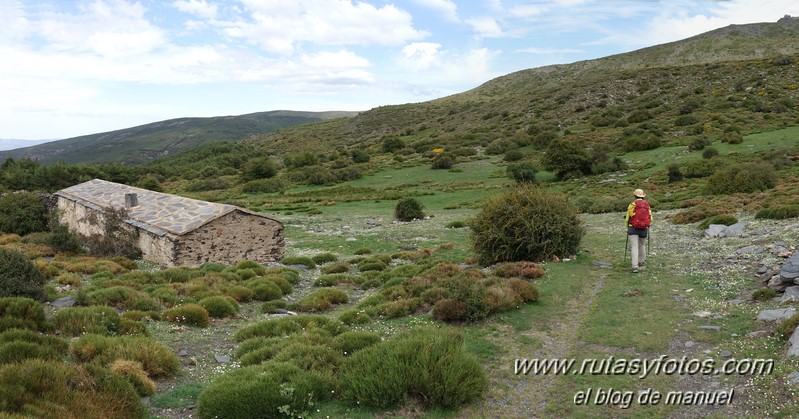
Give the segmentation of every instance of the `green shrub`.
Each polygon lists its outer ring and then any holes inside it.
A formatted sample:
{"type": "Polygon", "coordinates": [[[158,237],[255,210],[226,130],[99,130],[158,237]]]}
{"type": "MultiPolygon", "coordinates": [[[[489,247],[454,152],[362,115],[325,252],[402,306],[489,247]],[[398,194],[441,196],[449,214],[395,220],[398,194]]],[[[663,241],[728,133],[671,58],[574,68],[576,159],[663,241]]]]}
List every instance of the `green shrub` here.
{"type": "Polygon", "coordinates": [[[505,154],[503,158],[504,161],[509,162],[513,162],[518,161],[524,158],[524,153],[516,149],[512,150],[508,150],[505,154]]]}
{"type": "Polygon", "coordinates": [[[487,379],[485,373],[477,360],[463,350],[462,337],[456,331],[438,329],[422,328],[398,335],[388,340],[360,350],[345,360],[339,373],[339,383],[342,399],[352,405],[388,408],[400,405],[409,394],[425,394],[424,402],[430,407],[454,408],[477,399],[487,388],[487,379]]]}
{"type": "Polygon", "coordinates": [[[78,238],[76,234],[70,230],[68,226],[55,220],[51,220],[51,231],[48,242],[47,244],[57,251],[62,252],[67,252],[80,253],[84,249],[80,246],[78,238]]]}
{"type": "Polygon", "coordinates": [[[705,187],[704,192],[712,195],[742,193],[748,193],[770,189],[774,187],[778,176],[772,166],[766,163],[761,162],[759,163],[746,163],[731,165],[718,170],[709,178],[705,187]]]}
{"type": "Polygon", "coordinates": [[[314,282],[314,285],[320,287],[329,287],[338,285],[343,283],[347,283],[351,282],[349,275],[339,274],[327,274],[319,276],[314,282]]]}
{"type": "Polygon", "coordinates": [[[199,301],[199,305],[206,309],[210,317],[219,318],[231,317],[237,314],[240,309],[239,305],[232,297],[214,296],[210,296],[199,301]]]}
{"type": "Polygon", "coordinates": [[[506,168],[506,173],[508,177],[518,183],[537,183],[537,177],[536,179],[537,169],[531,162],[519,162],[517,163],[509,164],[506,168]]]}
{"type": "Polygon", "coordinates": [[[677,182],[683,180],[683,175],[678,164],[674,163],[667,166],[667,173],[668,183],[672,183],[677,182]]]}
{"type": "Polygon", "coordinates": [[[168,309],[163,312],[162,318],[167,321],[175,323],[184,324],[200,327],[207,327],[209,323],[209,313],[203,306],[191,303],[187,303],[179,306],[168,309]]]}
{"type": "Polygon", "coordinates": [[[281,263],[285,265],[304,265],[310,269],[316,268],[316,264],[310,257],[300,256],[292,256],[281,259],[281,263]]]}
{"type": "Polygon", "coordinates": [[[283,295],[287,295],[291,293],[293,289],[292,285],[282,276],[272,275],[264,277],[268,280],[272,282],[277,285],[280,289],[283,295]]]}
{"type": "Polygon", "coordinates": [[[0,332],[14,328],[18,328],[34,330],[44,330],[46,322],[44,309],[43,305],[33,299],[21,297],[2,297],[0,300],[0,332]]]}
{"type": "Polygon", "coordinates": [[[92,334],[85,334],[70,343],[70,354],[80,363],[96,363],[103,366],[107,366],[119,359],[139,362],[150,377],[157,378],[166,378],[174,376],[179,370],[180,362],[176,354],[168,348],[147,337],[133,336],[115,336],[111,337],[92,334]]]}
{"type": "Polygon", "coordinates": [[[297,304],[297,309],[300,311],[307,311],[314,312],[327,310],[329,308],[334,304],[340,304],[347,303],[349,300],[347,293],[337,288],[324,288],[313,292],[300,299],[297,304]]]}
{"type": "Polygon", "coordinates": [[[364,310],[356,309],[350,309],[340,313],[338,319],[342,322],[348,325],[359,324],[365,324],[371,322],[372,320],[371,316],[364,310]]]}
{"type": "Polygon", "coordinates": [[[395,208],[395,218],[401,221],[411,221],[415,219],[424,219],[423,204],[414,198],[404,198],[399,200],[395,208]]]}
{"type": "Polygon", "coordinates": [[[742,143],[744,139],[742,135],[738,132],[732,131],[724,132],[721,137],[720,140],[725,143],[730,144],[738,144],[742,143]]]}
{"type": "Polygon", "coordinates": [[[481,212],[468,222],[472,232],[472,244],[480,262],[485,265],[506,261],[537,261],[549,259],[552,255],[567,256],[577,253],[584,230],[577,213],[564,195],[552,192],[533,186],[518,186],[509,192],[490,198],[482,205],[481,212]]]}
{"type": "Polygon", "coordinates": [[[371,254],[372,252],[372,250],[368,248],[358,248],[360,249],[356,249],[354,252],[355,255],[362,255],[371,254]]]}
{"type": "Polygon", "coordinates": [[[270,157],[257,157],[249,160],[244,166],[242,172],[242,179],[246,181],[250,181],[258,179],[266,179],[274,177],[278,171],[277,165],[275,163],[270,157]]]}
{"type": "Polygon", "coordinates": [[[85,296],[78,299],[79,304],[92,305],[105,305],[124,309],[150,311],[160,309],[155,300],[148,294],[144,292],[135,290],[126,286],[111,286],[111,287],[90,291],[85,294],[85,296]]]}
{"type": "Polygon", "coordinates": [[[0,334],[0,365],[15,362],[20,362],[26,359],[37,358],[35,359],[60,360],[68,351],[68,345],[66,341],[55,337],[39,334],[30,330],[16,329],[11,329],[0,334]]]}
{"type": "Polygon", "coordinates": [[[624,138],[622,143],[622,147],[625,152],[641,151],[655,149],[662,145],[662,141],[659,136],[652,134],[643,134],[639,135],[635,135],[624,138]]]}
{"type": "Polygon", "coordinates": [[[738,222],[737,217],[729,214],[718,214],[720,215],[715,215],[704,220],[698,225],[699,230],[704,230],[708,228],[712,224],[722,224],[726,226],[732,225],[738,222]]]}
{"type": "Polygon", "coordinates": [[[752,300],[757,301],[766,301],[770,300],[776,296],[776,291],[773,289],[768,287],[764,287],[756,290],[752,292],[751,296],[752,300]]]}
{"type": "Polygon", "coordinates": [[[335,337],[332,342],[332,346],[345,356],[350,356],[354,353],[360,350],[373,345],[381,341],[381,337],[376,333],[364,331],[347,331],[335,337]]]}
{"type": "Polygon", "coordinates": [[[149,378],[141,363],[136,361],[122,360],[115,360],[109,367],[110,370],[120,375],[133,385],[138,395],[142,397],[148,397],[154,394],[157,389],[157,386],[155,382],[149,378]]]}
{"type": "Polygon", "coordinates": [[[711,141],[705,137],[697,137],[692,140],[688,147],[689,151],[696,151],[705,149],[707,147],[711,146],[711,141]]]}
{"type": "Polygon", "coordinates": [[[269,314],[274,313],[278,309],[285,309],[288,307],[288,303],[284,300],[274,300],[268,301],[263,303],[260,309],[262,313],[269,314]]]}
{"type": "Polygon", "coordinates": [[[302,370],[294,364],[271,362],[267,364],[244,367],[231,371],[217,378],[201,392],[197,402],[197,412],[200,418],[240,418],[271,417],[304,417],[309,415],[313,406],[330,398],[332,387],[329,379],[316,372],[302,370]]]}
{"type": "Polygon", "coordinates": [[[555,172],[559,180],[583,176],[591,173],[591,156],[587,153],[584,141],[570,140],[561,138],[552,141],[547,147],[546,152],[542,159],[542,162],[547,170],[555,172]]]}
{"type": "Polygon", "coordinates": [[[283,191],[289,186],[281,179],[257,179],[249,181],[242,186],[242,191],[245,193],[250,193],[254,194],[259,193],[275,193],[283,191]]]}
{"type": "Polygon", "coordinates": [[[60,309],[56,311],[52,319],[54,327],[62,333],[68,336],[78,336],[84,334],[112,335],[116,333],[118,329],[120,321],[119,315],[115,309],[109,307],[97,306],[91,307],[69,307],[60,309]]]}
{"type": "Polygon", "coordinates": [[[372,260],[367,260],[358,264],[358,268],[361,272],[374,271],[382,271],[387,268],[386,264],[380,261],[372,260]]]}
{"type": "Polygon", "coordinates": [[[799,312],[786,319],[781,322],[777,327],[775,331],[775,335],[781,339],[788,340],[794,332],[796,328],[799,323],[799,312]]]}
{"type": "Polygon", "coordinates": [[[283,318],[266,320],[252,325],[247,326],[237,331],[234,336],[236,341],[240,342],[257,337],[278,337],[287,336],[302,331],[303,329],[314,330],[318,329],[334,336],[340,334],[348,329],[341,321],[321,315],[298,315],[283,318]]]}
{"type": "Polygon", "coordinates": [[[29,297],[35,299],[42,299],[44,295],[44,285],[47,280],[30,259],[25,254],[4,248],[0,248],[0,297],[29,297]]]}
{"type": "Polygon", "coordinates": [[[31,192],[13,192],[0,196],[0,231],[17,234],[21,236],[34,232],[47,231],[47,213],[43,202],[39,195],[31,192]]]}
{"type": "Polygon", "coordinates": [[[317,265],[324,264],[337,261],[339,259],[338,258],[335,254],[327,252],[325,253],[318,254],[312,257],[312,259],[317,265]]]}
{"type": "Polygon", "coordinates": [[[755,218],[760,219],[783,219],[799,217],[799,205],[787,205],[783,206],[779,206],[767,208],[762,208],[756,213],[755,218]]]}
{"type": "Polygon", "coordinates": [[[431,168],[435,170],[444,169],[451,169],[455,162],[451,157],[447,155],[441,154],[434,158],[432,163],[431,168]]]}
{"type": "Polygon", "coordinates": [[[674,124],[676,126],[687,126],[695,124],[699,122],[698,118],[692,115],[681,115],[676,118],[674,124]]]}
{"type": "Polygon", "coordinates": [[[73,365],[64,363],[59,360],[30,359],[19,363],[6,365],[0,368],[0,403],[3,407],[3,416],[10,418],[24,417],[105,418],[144,418],[148,416],[148,412],[132,385],[120,375],[94,365],[73,365]]]}
{"type": "Polygon", "coordinates": [[[719,154],[718,150],[712,147],[708,147],[703,150],[703,151],[702,155],[703,159],[710,159],[719,155],[719,154]]]}
{"type": "Polygon", "coordinates": [[[259,301],[268,301],[282,298],[283,294],[282,291],[278,285],[268,279],[262,278],[256,278],[246,283],[246,286],[254,292],[252,298],[259,301]]]}
{"type": "Polygon", "coordinates": [[[468,316],[468,307],[466,303],[453,299],[446,298],[439,301],[433,306],[432,315],[434,319],[445,322],[458,322],[465,321],[468,316]]]}
{"type": "Polygon", "coordinates": [[[467,227],[467,225],[464,221],[456,220],[458,221],[453,221],[447,224],[446,224],[445,228],[451,228],[455,229],[467,227]]]}
{"type": "Polygon", "coordinates": [[[321,274],[329,274],[344,273],[349,272],[350,268],[349,263],[345,262],[335,262],[337,263],[332,263],[321,268],[321,274]]]}

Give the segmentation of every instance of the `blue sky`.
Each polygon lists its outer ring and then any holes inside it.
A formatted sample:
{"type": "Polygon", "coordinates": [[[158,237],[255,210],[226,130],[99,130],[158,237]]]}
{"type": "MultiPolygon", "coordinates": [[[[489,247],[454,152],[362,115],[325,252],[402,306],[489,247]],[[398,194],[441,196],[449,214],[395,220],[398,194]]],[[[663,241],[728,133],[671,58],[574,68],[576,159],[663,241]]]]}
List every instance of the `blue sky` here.
{"type": "Polygon", "coordinates": [[[282,109],[313,111],[338,110],[365,110],[382,105],[421,102],[469,90],[493,78],[527,68],[597,58],[681,39],[731,24],[775,21],[786,14],[799,16],[799,2],[792,0],[657,1],[601,0],[165,0],[40,0],[32,1],[0,0],[0,139],[56,139],[108,131],[177,117],[232,115],[282,109]]]}

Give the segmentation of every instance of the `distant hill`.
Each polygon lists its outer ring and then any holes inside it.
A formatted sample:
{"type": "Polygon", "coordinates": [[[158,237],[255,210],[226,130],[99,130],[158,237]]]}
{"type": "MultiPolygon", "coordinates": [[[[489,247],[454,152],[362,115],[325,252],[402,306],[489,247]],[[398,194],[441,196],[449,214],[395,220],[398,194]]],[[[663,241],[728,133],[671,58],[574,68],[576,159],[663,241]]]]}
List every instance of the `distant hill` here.
{"type": "Polygon", "coordinates": [[[56,140],[32,140],[10,139],[0,139],[0,150],[11,150],[19,148],[29,147],[56,140]]]}
{"type": "Polygon", "coordinates": [[[280,110],[235,116],[227,116],[200,118],[177,118],[124,129],[54,141],[43,144],[6,151],[0,151],[0,160],[4,160],[8,157],[20,158],[25,157],[36,159],[45,164],[60,161],[71,163],[88,163],[119,162],[133,164],[148,162],[158,157],[184,152],[209,143],[224,141],[239,141],[249,137],[275,131],[287,127],[335,118],[355,116],[357,112],[332,111],[328,112],[305,112],[280,110]]]}
{"type": "Polygon", "coordinates": [[[699,136],[717,139],[726,129],[743,133],[761,131],[798,123],[796,116],[799,105],[799,18],[784,17],[777,22],[729,26],[682,40],[603,58],[522,70],[491,80],[472,90],[427,102],[374,108],[350,119],[328,121],[297,127],[251,138],[247,143],[285,153],[313,150],[321,152],[342,147],[373,147],[387,137],[398,137],[416,151],[440,147],[485,146],[498,139],[509,139],[524,143],[532,141],[543,132],[607,143],[620,147],[623,137],[653,134],[668,143],[686,143],[699,136]]]}

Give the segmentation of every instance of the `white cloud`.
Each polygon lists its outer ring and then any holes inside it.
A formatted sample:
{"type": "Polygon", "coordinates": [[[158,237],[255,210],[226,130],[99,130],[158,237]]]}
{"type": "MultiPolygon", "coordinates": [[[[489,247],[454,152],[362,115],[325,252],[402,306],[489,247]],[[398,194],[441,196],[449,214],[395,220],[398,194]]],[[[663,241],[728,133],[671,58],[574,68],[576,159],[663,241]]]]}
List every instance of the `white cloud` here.
{"type": "Polygon", "coordinates": [[[514,17],[523,18],[527,18],[539,16],[547,9],[539,5],[522,5],[514,7],[509,10],[510,14],[514,17]]]}
{"type": "Polygon", "coordinates": [[[217,15],[218,9],[217,5],[213,4],[209,4],[204,0],[177,0],[172,4],[180,11],[198,16],[207,19],[215,19],[217,15]]]}
{"type": "Polygon", "coordinates": [[[520,52],[524,53],[545,55],[556,54],[564,54],[581,53],[585,51],[577,49],[570,49],[566,48],[562,49],[556,48],[544,48],[530,47],[516,50],[515,52],[520,52]]]}
{"type": "Polygon", "coordinates": [[[794,0],[765,0],[754,2],[743,0],[728,0],[724,1],[711,2],[710,6],[702,12],[686,13],[681,7],[672,7],[664,9],[650,20],[644,30],[636,36],[638,44],[651,45],[679,40],[733,24],[739,24],[765,22],[774,22],[786,14],[799,15],[799,4],[794,0]]]}
{"type": "Polygon", "coordinates": [[[306,42],[318,45],[354,45],[369,46],[374,45],[395,46],[426,37],[428,33],[414,29],[412,22],[412,15],[390,4],[379,8],[367,3],[359,2],[353,4],[351,0],[311,0],[300,2],[263,2],[252,0],[242,0],[250,18],[225,23],[225,31],[229,36],[243,38],[269,52],[285,54],[293,53],[298,44],[306,42]]]}
{"type": "Polygon", "coordinates": [[[470,25],[474,31],[477,38],[485,38],[500,37],[504,35],[502,30],[496,20],[490,17],[480,17],[482,18],[465,19],[466,23],[470,25]]]}
{"type": "Polygon", "coordinates": [[[418,5],[436,10],[448,20],[451,21],[456,22],[460,20],[458,16],[457,9],[457,5],[451,0],[414,0],[418,5]]]}
{"type": "Polygon", "coordinates": [[[402,50],[402,57],[407,66],[414,67],[417,71],[420,70],[429,68],[439,60],[439,50],[442,45],[437,43],[421,42],[417,42],[406,45],[402,50]]]}

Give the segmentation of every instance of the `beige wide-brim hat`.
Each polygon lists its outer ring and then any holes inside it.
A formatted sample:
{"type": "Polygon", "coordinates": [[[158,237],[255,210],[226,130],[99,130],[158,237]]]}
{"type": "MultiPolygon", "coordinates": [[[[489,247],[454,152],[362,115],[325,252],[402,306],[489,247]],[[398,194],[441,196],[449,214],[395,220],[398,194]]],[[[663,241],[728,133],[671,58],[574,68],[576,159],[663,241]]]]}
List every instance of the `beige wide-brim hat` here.
{"type": "Polygon", "coordinates": [[[633,194],[637,197],[643,198],[646,196],[645,192],[641,189],[636,189],[633,194]]]}

